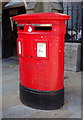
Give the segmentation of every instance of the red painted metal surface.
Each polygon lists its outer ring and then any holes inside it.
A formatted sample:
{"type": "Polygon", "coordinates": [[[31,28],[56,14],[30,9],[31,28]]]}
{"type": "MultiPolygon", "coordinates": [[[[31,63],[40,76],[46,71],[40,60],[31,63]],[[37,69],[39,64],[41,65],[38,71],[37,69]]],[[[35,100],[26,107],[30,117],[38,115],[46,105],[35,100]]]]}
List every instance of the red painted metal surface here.
{"type": "Polygon", "coordinates": [[[49,91],[53,91],[62,89],[64,86],[64,36],[66,32],[66,28],[65,21],[69,19],[69,16],[60,14],[58,13],[36,13],[32,14],[28,14],[20,15],[13,17],[13,20],[16,20],[18,24],[18,34],[17,45],[19,40],[20,42],[20,48],[18,49],[22,50],[18,53],[19,57],[20,75],[20,81],[23,86],[36,90],[49,91]],[[46,47],[46,57],[38,57],[37,54],[37,47],[38,43],[45,43],[46,47]],[[51,29],[49,30],[37,30],[36,31],[35,26],[38,27],[51,27],[51,29]]]}

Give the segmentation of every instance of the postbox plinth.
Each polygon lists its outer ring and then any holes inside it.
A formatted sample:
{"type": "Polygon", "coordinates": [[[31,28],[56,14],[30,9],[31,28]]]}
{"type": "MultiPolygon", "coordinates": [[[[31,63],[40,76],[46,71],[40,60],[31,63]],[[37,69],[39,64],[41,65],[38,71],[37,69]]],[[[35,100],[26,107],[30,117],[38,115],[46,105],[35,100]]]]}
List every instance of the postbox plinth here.
{"type": "Polygon", "coordinates": [[[20,74],[20,98],[22,102],[26,105],[36,108],[41,109],[57,109],[64,105],[64,100],[64,37],[66,32],[66,28],[65,21],[69,19],[69,16],[58,13],[53,13],[49,12],[51,13],[37,13],[20,15],[13,17],[13,20],[16,20],[17,22],[18,35],[17,44],[19,58],[20,74]]]}
{"type": "Polygon", "coordinates": [[[41,92],[43,91],[38,91],[26,88],[24,86],[20,85],[20,99],[22,102],[24,104],[30,107],[37,108],[35,109],[48,110],[59,109],[60,107],[64,105],[64,89],[62,89],[58,91],[50,91],[44,92],[46,91],[41,92]]]}

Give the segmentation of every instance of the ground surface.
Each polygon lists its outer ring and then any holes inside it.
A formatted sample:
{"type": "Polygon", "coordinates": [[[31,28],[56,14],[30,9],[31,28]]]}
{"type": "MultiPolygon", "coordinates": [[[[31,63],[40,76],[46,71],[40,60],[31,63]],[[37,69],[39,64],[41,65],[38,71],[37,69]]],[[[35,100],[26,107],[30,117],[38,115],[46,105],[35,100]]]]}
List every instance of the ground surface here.
{"type": "MultiPolygon", "coordinates": [[[[3,62],[3,72],[2,87],[3,85],[2,92],[2,96],[3,94],[2,101],[2,107],[3,113],[2,111],[3,118],[81,118],[81,72],[75,72],[65,71],[65,78],[64,76],[65,84],[65,103],[63,107],[61,109],[57,110],[51,110],[47,111],[43,110],[39,110],[28,107],[22,104],[19,99],[19,92],[18,88],[19,84],[19,69],[18,62],[15,58],[11,57],[12,58],[4,59],[3,62]]],[[[0,62],[0,66],[1,68],[1,64],[0,62]]],[[[1,76],[1,71],[0,74],[1,76]]]]}

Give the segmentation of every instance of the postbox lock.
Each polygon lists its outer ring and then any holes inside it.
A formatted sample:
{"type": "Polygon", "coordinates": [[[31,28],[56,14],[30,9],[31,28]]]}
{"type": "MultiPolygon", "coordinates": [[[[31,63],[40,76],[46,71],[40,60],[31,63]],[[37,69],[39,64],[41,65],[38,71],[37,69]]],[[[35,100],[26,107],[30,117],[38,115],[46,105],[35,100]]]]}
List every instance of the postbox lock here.
{"type": "Polygon", "coordinates": [[[30,26],[29,25],[28,32],[32,32],[32,27],[30,26]]]}
{"type": "Polygon", "coordinates": [[[43,38],[43,36],[40,36],[40,38],[43,38]]]}

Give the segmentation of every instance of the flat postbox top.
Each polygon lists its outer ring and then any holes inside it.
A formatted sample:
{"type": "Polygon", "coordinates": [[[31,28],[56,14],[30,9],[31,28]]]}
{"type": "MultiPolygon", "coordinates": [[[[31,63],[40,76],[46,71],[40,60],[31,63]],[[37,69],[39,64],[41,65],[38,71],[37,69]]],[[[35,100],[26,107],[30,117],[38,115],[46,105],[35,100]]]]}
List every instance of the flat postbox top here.
{"type": "Polygon", "coordinates": [[[33,23],[37,22],[35,23],[40,22],[44,22],[42,23],[47,22],[49,23],[50,21],[50,23],[56,21],[56,20],[63,21],[67,20],[71,17],[65,14],[58,13],[48,12],[44,12],[42,13],[36,13],[26,14],[18,15],[13,17],[13,20],[16,20],[18,22],[27,22],[25,21],[30,22],[35,22],[33,23]]]}

